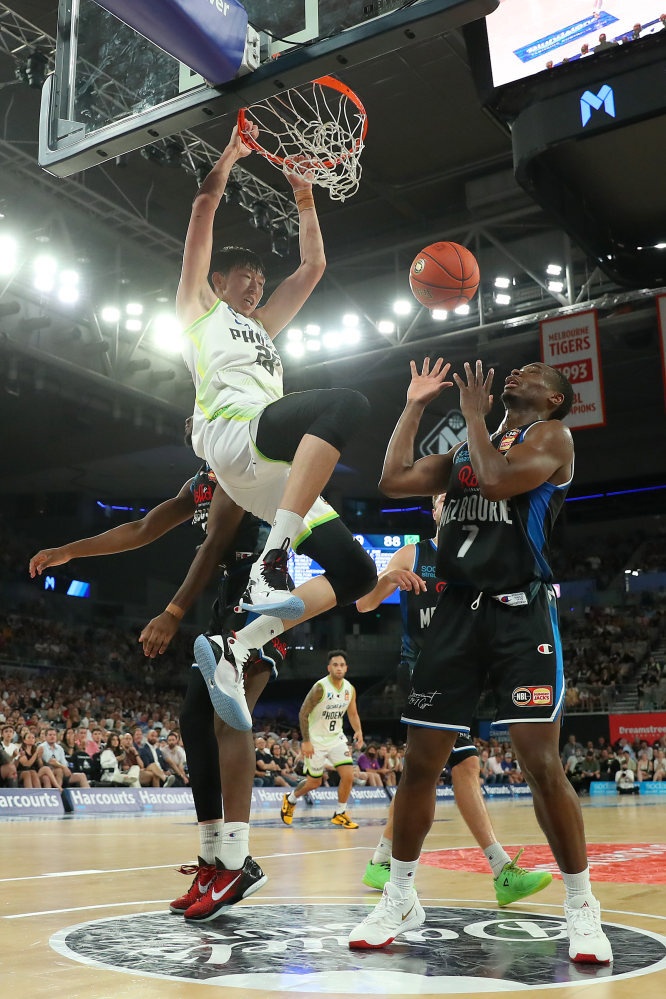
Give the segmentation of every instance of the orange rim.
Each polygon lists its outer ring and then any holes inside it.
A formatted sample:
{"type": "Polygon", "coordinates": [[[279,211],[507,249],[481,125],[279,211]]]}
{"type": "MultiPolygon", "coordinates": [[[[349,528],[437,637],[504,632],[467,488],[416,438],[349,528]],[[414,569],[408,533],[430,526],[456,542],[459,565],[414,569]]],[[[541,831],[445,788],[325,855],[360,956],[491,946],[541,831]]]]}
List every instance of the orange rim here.
{"type": "MultiPolygon", "coordinates": [[[[354,153],[365,140],[368,125],[367,114],[363,104],[358,96],[347,86],[332,76],[323,76],[312,81],[312,83],[335,90],[348,98],[355,106],[363,117],[363,130],[361,138],[356,140],[353,147],[348,151],[347,155],[354,153]]],[[[260,154],[278,166],[284,166],[285,159],[268,151],[251,136],[245,133],[246,121],[246,112],[251,111],[251,106],[239,109],[237,123],[239,136],[244,145],[260,154]]],[[[337,159],[321,161],[323,166],[329,169],[342,162],[345,157],[338,157],[337,159]]]]}

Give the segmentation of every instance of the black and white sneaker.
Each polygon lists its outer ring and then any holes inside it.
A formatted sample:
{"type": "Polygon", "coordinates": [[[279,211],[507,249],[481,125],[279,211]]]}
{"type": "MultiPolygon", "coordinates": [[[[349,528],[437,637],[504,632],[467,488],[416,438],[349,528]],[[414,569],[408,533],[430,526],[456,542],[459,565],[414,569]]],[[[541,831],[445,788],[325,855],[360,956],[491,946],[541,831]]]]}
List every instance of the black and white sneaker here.
{"type": "Polygon", "coordinates": [[[228,869],[218,860],[216,866],[217,872],[204,897],[197,901],[186,910],[184,917],[186,921],[204,922],[214,919],[222,908],[232,905],[259,890],[269,880],[260,867],[248,854],[242,868],[234,871],[228,869]]]}
{"type": "Polygon", "coordinates": [[[289,551],[284,547],[271,550],[252,565],[249,581],[240,604],[240,609],[279,618],[283,620],[298,620],[305,612],[304,601],[290,591],[287,559],[289,551]]]}
{"type": "Polygon", "coordinates": [[[250,666],[261,661],[271,668],[275,667],[274,660],[259,650],[246,648],[231,631],[228,636],[222,635],[210,637],[203,635],[198,636],[194,644],[194,654],[196,663],[202,674],[215,711],[221,719],[234,728],[241,731],[250,730],[252,726],[252,718],[246,700],[244,688],[244,671],[250,666]]]}

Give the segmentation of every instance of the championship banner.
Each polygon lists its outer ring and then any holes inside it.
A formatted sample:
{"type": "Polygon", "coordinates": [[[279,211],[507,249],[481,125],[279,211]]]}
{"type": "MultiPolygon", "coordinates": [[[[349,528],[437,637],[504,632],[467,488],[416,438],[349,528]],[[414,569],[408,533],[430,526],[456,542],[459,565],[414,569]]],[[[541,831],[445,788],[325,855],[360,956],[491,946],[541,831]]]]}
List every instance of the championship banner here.
{"type": "Polygon", "coordinates": [[[645,740],[651,745],[658,739],[663,743],[666,733],[666,712],[644,712],[631,714],[610,714],[609,720],[610,741],[612,745],[618,740],[623,738],[632,743],[636,740],[640,741],[645,740]]]}
{"type": "Polygon", "coordinates": [[[540,322],[542,361],[561,371],[568,378],[574,390],[574,401],[570,412],[564,422],[572,429],[578,429],[602,426],[606,424],[596,309],[540,322]]]}
{"type": "Polygon", "coordinates": [[[662,365],[662,370],[664,390],[665,407],[666,405],[666,294],[656,296],[660,338],[660,345],[662,365]]]}

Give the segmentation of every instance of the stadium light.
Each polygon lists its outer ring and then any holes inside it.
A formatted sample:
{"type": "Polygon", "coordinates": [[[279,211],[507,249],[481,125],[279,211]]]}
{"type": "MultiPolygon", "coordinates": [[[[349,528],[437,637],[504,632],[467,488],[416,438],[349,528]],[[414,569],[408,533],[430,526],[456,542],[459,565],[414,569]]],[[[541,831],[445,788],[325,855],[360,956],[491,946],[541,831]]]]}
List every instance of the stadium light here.
{"type": "Polygon", "coordinates": [[[329,331],[323,335],[323,344],[328,349],[338,349],[342,343],[342,339],[338,331],[329,331]]]}
{"type": "Polygon", "coordinates": [[[125,329],[129,332],[140,332],[142,329],[142,323],[140,319],[135,318],[131,318],[126,320],[125,325],[125,329]]]}
{"type": "Polygon", "coordinates": [[[359,343],[361,334],[358,328],[347,326],[341,333],[342,342],[347,345],[353,346],[359,343]]]}
{"type": "Polygon", "coordinates": [[[344,327],[351,328],[357,327],[359,323],[359,318],[357,314],[352,313],[343,314],[342,321],[344,327]]]}
{"type": "Polygon", "coordinates": [[[561,293],[564,289],[564,283],[561,281],[548,281],[548,290],[557,293],[561,293]]]}
{"type": "Polygon", "coordinates": [[[559,277],[562,272],[562,266],[554,263],[549,263],[546,269],[547,275],[555,277],[559,277]]]}
{"type": "Polygon", "coordinates": [[[37,290],[44,292],[49,292],[54,289],[57,270],[57,263],[53,257],[42,255],[34,259],[33,268],[34,272],[33,283],[33,287],[37,290]]]}
{"type": "Polygon", "coordinates": [[[433,320],[440,321],[445,321],[448,317],[448,311],[443,309],[432,309],[431,312],[431,316],[433,320]]]}
{"type": "Polygon", "coordinates": [[[16,268],[18,263],[18,243],[13,237],[6,235],[0,237],[0,275],[8,276],[12,274],[16,268]]]}
{"type": "Polygon", "coordinates": [[[153,322],[153,340],[156,345],[167,352],[172,353],[176,353],[180,352],[182,344],[182,328],[175,316],[168,314],[161,314],[156,316],[153,322]]]}
{"type": "Polygon", "coordinates": [[[406,316],[410,314],[412,310],[412,303],[405,299],[398,299],[393,304],[393,310],[396,315],[401,316],[406,316]]]}
{"type": "Polygon", "coordinates": [[[143,304],[135,302],[131,302],[126,304],[125,310],[127,315],[133,317],[140,317],[143,313],[143,304]]]}
{"type": "Polygon", "coordinates": [[[75,285],[62,285],[58,291],[58,299],[65,304],[74,304],[80,299],[80,293],[78,287],[75,285]]]}
{"type": "Polygon", "coordinates": [[[319,339],[307,339],[305,343],[306,350],[311,351],[318,351],[322,348],[319,339]]]}
{"type": "Polygon", "coordinates": [[[470,308],[469,304],[464,304],[455,308],[454,312],[458,315],[464,316],[470,314],[470,308]]]}
{"type": "Polygon", "coordinates": [[[117,323],[120,318],[120,310],[115,306],[106,306],[101,311],[101,317],[104,322],[111,323],[117,323]]]}
{"type": "Polygon", "coordinates": [[[294,357],[302,357],[304,353],[304,348],[302,343],[297,341],[293,341],[288,343],[286,349],[289,354],[294,357]]]}
{"type": "Polygon", "coordinates": [[[307,324],[305,327],[305,331],[306,335],[311,336],[319,336],[321,329],[320,325],[314,324],[307,324]]]}
{"type": "Polygon", "coordinates": [[[377,329],[379,333],[386,334],[393,334],[395,331],[395,325],[392,321],[388,320],[380,320],[377,324],[377,329]]]}
{"type": "Polygon", "coordinates": [[[511,302],[511,296],[507,294],[499,293],[495,295],[495,300],[498,305],[509,305],[511,302]]]}
{"type": "Polygon", "coordinates": [[[293,342],[302,340],[303,336],[301,329],[297,328],[290,328],[287,333],[288,340],[293,342]]]}
{"type": "Polygon", "coordinates": [[[499,276],[495,278],[495,287],[499,289],[508,289],[511,285],[511,279],[507,277],[499,276]]]}

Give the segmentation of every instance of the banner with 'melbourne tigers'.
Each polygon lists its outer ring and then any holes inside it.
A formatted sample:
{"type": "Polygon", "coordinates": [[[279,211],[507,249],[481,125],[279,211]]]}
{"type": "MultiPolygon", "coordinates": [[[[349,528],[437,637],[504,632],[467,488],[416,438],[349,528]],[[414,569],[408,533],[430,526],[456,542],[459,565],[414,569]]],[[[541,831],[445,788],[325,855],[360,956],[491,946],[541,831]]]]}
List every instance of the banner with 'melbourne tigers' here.
{"type": "Polygon", "coordinates": [[[570,412],[564,421],[572,430],[600,426],[606,423],[597,316],[597,311],[593,309],[560,318],[545,320],[540,323],[542,358],[543,362],[561,371],[572,385],[574,392],[574,401],[570,412]]]}

